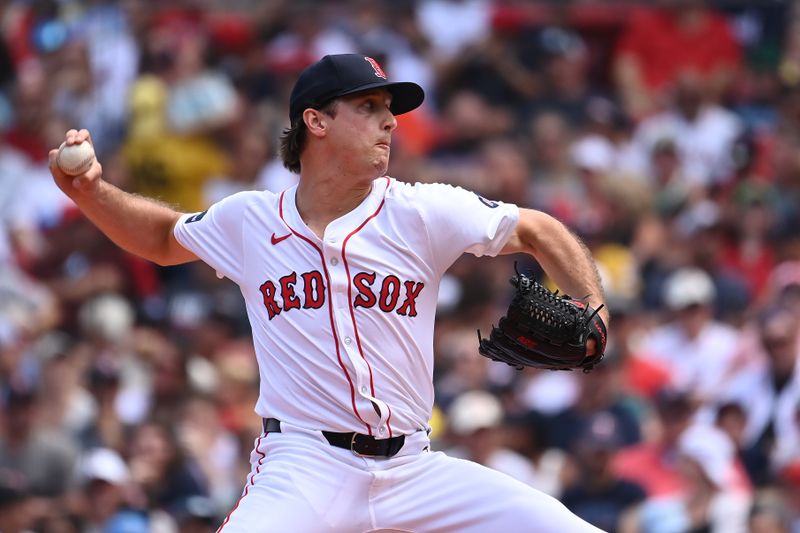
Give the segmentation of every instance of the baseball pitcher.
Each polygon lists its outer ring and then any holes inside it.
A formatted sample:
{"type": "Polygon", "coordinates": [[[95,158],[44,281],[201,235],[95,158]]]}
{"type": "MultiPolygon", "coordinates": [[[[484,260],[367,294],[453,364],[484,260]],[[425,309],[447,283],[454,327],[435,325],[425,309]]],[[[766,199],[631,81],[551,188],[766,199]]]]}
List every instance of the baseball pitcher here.
{"type": "MultiPolygon", "coordinates": [[[[524,252],[533,256],[562,290],[585,299],[574,300],[553,294],[522,275],[513,276],[518,295],[496,329],[475,344],[483,355],[520,367],[589,368],[602,357],[607,316],[596,269],[587,250],[557,221],[544,213],[485,199],[469,191],[442,184],[408,184],[386,176],[397,115],[413,110],[423,102],[423,91],[415,82],[391,82],[373,58],[349,54],[326,56],[306,69],[296,82],[290,99],[289,124],[280,141],[283,164],[300,175],[299,184],[278,194],[253,191],[234,194],[201,213],[181,214],[155,201],[126,193],[102,180],[102,167],[96,160],[84,174],[69,177],[55,164],[56,150],[50,152],[50,168],[57,183],[101,230],[124,249],[165,266],[201,259],[240,286],[251,324],[260,374],[260,396],[254,410],[263,418],[263,432],[253,445],[251,466],[241,498],[219,528],[225,533],[309,532],[352,533],[387,531],[420,532],[587,532],[600,531],[570,513],[560,502],[496,471],[431,450],[428,435],[433,401],[433,329],[439,279],[464,251],[479,256],[524,252]]],[[[87,130],[67,132],[67,145],[90,140],[87,130]]]]}

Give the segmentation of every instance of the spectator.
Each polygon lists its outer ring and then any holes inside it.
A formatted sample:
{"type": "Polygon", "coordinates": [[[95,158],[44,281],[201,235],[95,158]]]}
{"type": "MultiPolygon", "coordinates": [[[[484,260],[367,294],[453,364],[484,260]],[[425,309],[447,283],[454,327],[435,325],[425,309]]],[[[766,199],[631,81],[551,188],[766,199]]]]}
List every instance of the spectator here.
{"type": "Polygon", "coordinates": [[[607,412],[599,412],[590,418],[575,441],[574,452],[578,473],[571,485],[566,488],[561,500],[568,508],[580,517],[607,532],[625,531],[625,526],[633,520],[632,516],[636,508],[645,498],[645,491],[635,483],[621,479],[614,474],[611,467],[611,459],[622,443],[617,434],[618,428],[614,416],[607,412]]]}
{"type": "Polygon", "coordinates": [[[638,526],[643,533],[682,533],[688,531],[708,531],[712,533],[745,533],[750,502],[749,496],[728,489],[728,480],[733,469],[734,451],[733,445],[724,433],[710,426],[696,425],[686,429],[678,441],[678,468],[685,485],[684,490],[677,496],[649,500],[640,508],[638,526]]]}
{"type": "Polygon", "coordinates": [[[30,165],[26,157],[19,151],[9,146],[0,139],[0,263],[10,263],[12,258],[18,253],[31,253],[31,250],[25,248],[25,245],[31,246],[30,242],[25,242],[26,238],[31,240],[31,233],[37,237],[38,230],[30,220],[26,220],[26,208],[19,203],[18,192],[26,186],[24,177],[30,165]]]}
{"type": "Polygon", "coordinates": [[[547,429],[547,420],[534,411],[530,411],[509,417],[504,424],[507,445],[511,449],[521,454],[529,460],[535,471],[535,479],[532,485],[539,490],[557,498],[561,496],[566,472],[567,454],[561,450],[551,446],[548,440],[547,429]]]}
{"type": "Polygon", "coordinates": [[[456,398],[448,410],[449,430],[453,437],[453,446],[446,452],[451,456],[471,460],[509,475],[529,485],[533,485],[535,481],[535,472],[526,458],[504,447],[500,439],[503,434],[498,430],[503,418],[502,405],[492,394],[481,391],[468,391],[456,398]]]}
{"type": "Polygon", "coordinates": [[[130,475],[127,466],[117,453],[107,448],[95,448],[87,452],[78,463],[78,473],[82,488],[81,495],[86,499],[83,503],[86,520],[83,531],[94,532],[114,531],[122,522],[126,524],[126,532],[150,532],[150,525],[145,514],[129,507],[131,496],[129,489],[130,475]]]}
{"type": "Polygon", "coordinates": [[[204,205],[210,205],[229,195],[246,190],[254,190],[257,186],[256,182],[262,168],[268,163],[271,157],[271,140],[266,131],[255,126],[245,126],[233,143],[233,153],[230,158],[232,162],[230,172],[226,175],[222,175],[211,178],[204,186],[204,205]]]}
{"type": "Polygon", "coordinates": [[[745,440],[745,432],[747,421],[747,417],[745,409],[741,404],[733,402],[721,404],[716,414],[715,425],[726,433],[736,448],[738,461],[737,467],[741,468],[740,476],[756,486],[763,486],[768,484],[774,477],[769,467],[769,456],[766,450],[762,449],[758,446],[749,445],[745,440]]]}
{"type": "Polygon", "coordinates": [[[545,112],[533,118],[530,125],[530,144],[531,163],[534,170],[528,194],[530,204],[551,213],[569,225],[573,225],[580,214],[580,207],[585,199],[585,193],[575,167],[571,163],[569,151],[572,133],[569,125],[559,114],[552,112],[545,112]]]}
{"type": "Polygon", "coordinates": [[[417,16],[416,22],[421,32],[430,42],[436,59],[445,60],[457,56],[464,48],[485,38],[489,34],[491,9],[490,1],[482,0],[469,0],[465,1],[449,0],[426,0],[421,2],[416,12],[417,16]]]}
{"type": "Polygon", "coordinates": [[[31,495],[46,497],[56,497],[64,494],[69,488],[78,451],[74,442],[64,431],[56,427],[43,425],[41,419],[40,404],[35,390],[18,387],[9,390],[5,399],[2,433],[0,437],[0,468],[8,469],[19,472],[29,481],[31,495]]]}
{"type": "Polygon", "coordinates": [[[41,422],[45,425],[63,430],[73,437],[81,432],[90,423],[95,411],[95,405],[89,393],[83,386],[84,363],[80,352],[72,350],[72,340],[67,336],[54,333],[42,337],[35,350],[39,365],[41,393],[39,398],[41,422]]]}
{"type": "Polygon", "coordinates": [[[493,106],[524,108],[525,102],[538,96],[541,89],[541,82],[538,69],[525,46],[526,36],[496,28],[485,38],[468,46],[450,62],[446,64],[446,70],[440,77],[438,98],[441,103],[447,103],[452,96],[460,90],[466,90],[476,94],[493,106]]]}
{"type": "Polygon", "coordinates": [[[88,389],[96,405],[96,416],[78,435],[83,448],[109,448],[115,450],[123,450],[125,443],[125,427],[116,410],[116,404],[121,382],[119,363],[116,359],[99,358],[94,364],[89,372],[88,389]]]}
{"type": "MultiPolygon", "coordinates": [[[[4,296],[0,301],[0,330],[6,331],[5,335],[0,335],[0,346],[7,344],[13,344],[14,339],[25,340],[35,339],[37,335],[44,333],[55,327],[60,319],[60,303],[57,297],[41,281],[31,276],[12,263],[0,264],[0,292],[4,296]]],[[[17,368],[10,371],[8,375],[14,374],[13,370],[21,370],[17,368]]]]}
{"type": "Polygon", "coordinates": [[[489,373],[489,362],[477,354],[477,347],[474,343],[474,331],[463,329],[457,329],[442,335],[440,342],[441,347],[437,349],[437,363],[447,370],[441,378],[436,380],[436,392],[437,404],[447,409],[454,400],[462,394],[470,390],[479,390],[488,387],[491,383],[489,373]]]}
{"type": "Polygon", "coordinates": [[[202,187],[210,177],[224,173],[229,164],[219,146],[208,135],[230,124],[238,111],[237,98],[228,79],[211,70],[207,70],[204,63],[205,41],[200,29],[179,19],[154,27],[149,42],[153,73],[140,76],[130,90],[131,126],[123,151],[126,163],[130,166],[135,187],[143,193],[174,203],[188,210],[200,210],[205,207],[202,201],[202,187]],[[173,158],[174,153],[182,153],[185,157],[173,158]]]}
{"type": "Polygon", "coordinates": [[[684,483],[677,470],[678,443],[681,435],[689,426],[695,409],[687,395],[666,389],[658,394],[655,400],[658,427],[656,435],[652,440],[622,449],[613,457],[612,468],[616,476],[639,484],[650,498],[676,494],[683,490],[684,483]]]}
{"type": "Polygon", "coordinates": [[[543,73],[543,90],[538,91],[531,103],[524,107],[526,113],[535,113],[548,111],[557,113],[578,129],[582,129],[590,124],[592,117],[592,106],[597,104],[597,99],[606,96],[591,83],[589,77],[589,69],[591,65],[590,53],[586,43],[579,33],[571,29],[553,25],[541,29],[533,38],[542,63],[540,67],[543,73]]]}
{"type": "MultiPolygon", "coordinates": [[[[180,411],[180,422],[178,426],[178,436],[188,456],[201,470],[204,478],[208,483],[208,502],[206,507],[224,509],[231,508],[241,495],[241,488],[236,465],[238,445],[235,435],[223,427],[221,417],[211,399],[199,396],[188,398],[180,411]]],[[[201,507],[200,503],[194,503],[188,511],[201,507]]]]}
{"type": "MultiPolygon", "coordinates": [[[[620,366],[620,388],[623,397],[628,399],[632,405],[636,405],[635,401],[643,402],[637,407],[647,406],[657,395],[661,391],[668,388],[670,376],[664,367],[641,353],[639,342],[645,331],[646,318],[642,309],[635,302],[627,301],[623,298],[615,301],[611,299],[612,319],[615,325],[613,332],[609,337],[609,344],[607,350],[608,356],[617,359],[620,366]]],[[[647,423],[646,417],[641,417],[640,424],[647,423]]]]}
{"type": "Polygon", "coordinates": [[[727,388],[723,398],[744,407],[746,414],[746,424],[743,430],[743,442],[753,458],[747,464],[754,480],[762,484],[771,480],[770,472],[776,472],[798,458],[799,431],[795,413],[800,397],[800,375],[798,361],[798,316],[783,306],[773,306],[762,313],[757,322],[761,356],[758,366],[740,374],[727,388]],[[759,457],[768,457],[770,469],[765,470],[756,469],[760,464],[759,457]]]}
{"type": "Polygon", "coordinates": [[[129,450],[129,464],[133,480],[144,489],[148,507],[173,511],[185,498],[195,495],[208,495],[207,483],[198,465],[190,458],[185,456],[172,427],[162,423],[147,422],[135,428],[131,438],[129,450]]]}
{"type": "Polygon", "coordinates": [[[191,496],[182,503],[176,512],[176,519],[179,533],[214,533],[217,529],[217,521],[219,518],[215,510],[212,500],[201,496],[191,496]]]}
{"type": "Polygon", "coordinates": [[[663,0],[658,7],[639,8],[629,18],[619,42],[613,67],[614,78],[629,116],[640,119],[659,109],[663,102],[665,93],[671,89],[671,84],[685,72],[703,73],[702,81],[713,101],[717,101],[729,87],[739,67],[741,51],[724,18],[703,0],[663,0]]]}
{"type": "Polygon", "coordinates": [[[654,206],[657,213],[666,218],[673,216],[680,211],[688,204],[700,200],[705,194],[705,189],[699,184],[693,184],[686,178],[678,149],[674,139],[666,137],[655,142],[651,149],[649,166],[650,170],[649,177],[656,189],[654,206]]]}
{"type": "Polygon", "coordinates": [[[711,400],[719,394],[726,380],[730,379],[737,345],[737,336],[734,329],[713,319],[712,308],[715,296],[715,289],[711,278],[703,271],[693,268],[683,268],[673,273],[665,283],[663,294],[665,304],[674,317],[671,321],[654,329],[643,342],[643,354],[659,363],[671,374],[671,386],[695,396],[702,401],[711,400]]]}
{"type": "Polygon", "coordinates": [[[572,224],[575,230],[591,243],[611,241],[617,243],[629,242],[632,224],[649,200],[647,190],[637,181],[621,175],[617,165],[618,150],[608,139],[597,133],[584,136],[572,143],[570,150],[571,162],[579,181],[578,185],[584,206],[573,208],[576,212],[572,224]]]}
{"type": "Polygon", "coordinates": [[[601,412],[606,417],[611,417],[615,432],[615,436],[619,441],[619,447],[637,444],[640,440],[639,422],[621,392],[621,372],[620,361],[609,356],[604,364],[595,369],[581,381],[579,395],[573,405],[549,419],[548,431],[553,445],[567,451],[573,450],[581,438],[584,438],[601,412]]]}
{"type": "MultiPolygon", "coordinates": [[[[632,141],[635,148],[640,151],[639,158],[646,162],[659,142],[672,142],[678,151],[681,177],[686,180],[688,186],[705,188],[725,182],[733,173],[733,145],[744,127],[737,116],[714,102],[704,90],[701,78],[694,74],[684,74],[676,79],[672,99],[665,109],[642,120],[635,130],[632,141]]],[[[647,175],[654,175],[654,169],[649,166],[641,170],[647,175]]]]}

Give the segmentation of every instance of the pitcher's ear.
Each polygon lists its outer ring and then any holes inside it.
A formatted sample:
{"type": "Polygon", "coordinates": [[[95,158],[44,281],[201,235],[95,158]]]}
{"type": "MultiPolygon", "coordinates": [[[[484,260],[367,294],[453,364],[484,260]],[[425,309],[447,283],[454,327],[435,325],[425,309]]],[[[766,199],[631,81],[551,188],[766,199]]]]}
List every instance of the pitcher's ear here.
{"type": "Polygon", "coordinates": [[[327,131],[329,116],[319,110],[308,108],[303,113],[302,117],[310,134],[317,137],[320,137],[325,135],[327,131]]]}

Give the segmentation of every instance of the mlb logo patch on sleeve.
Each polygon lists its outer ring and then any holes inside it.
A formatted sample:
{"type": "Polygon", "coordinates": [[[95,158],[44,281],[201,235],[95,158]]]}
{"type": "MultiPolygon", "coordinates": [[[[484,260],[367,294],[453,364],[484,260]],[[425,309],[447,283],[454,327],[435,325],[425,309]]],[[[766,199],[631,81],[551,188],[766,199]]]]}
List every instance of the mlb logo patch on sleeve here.
{"type": "Polygon", "coordinates": [[[204,217],[207,212],[207,209],[206,211],[200,212],[193,215],[187,219],[185,223],[187,224],[199,221],[200,220],[204,217]]]}

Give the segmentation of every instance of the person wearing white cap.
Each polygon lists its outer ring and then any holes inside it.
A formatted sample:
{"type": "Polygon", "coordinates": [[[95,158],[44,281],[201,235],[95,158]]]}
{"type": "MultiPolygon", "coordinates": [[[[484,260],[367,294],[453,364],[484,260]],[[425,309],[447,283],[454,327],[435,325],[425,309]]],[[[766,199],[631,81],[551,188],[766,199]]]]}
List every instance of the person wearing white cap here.
{"type": "MultiPolygon", "coordinates": [[[[94,448],[85,453],[79,460],[76,471],[84,499],[87,522],[84,529],[89,532],[106,532],[113,523],[121,520],[126,504],[126,486],[130,480],[130,473],[126,464],[116,451],[106,448],[94,448]]],[[[138,522],[139,527],[129,531],[147,531],[148,525],[146,518],[142,517],[138,522]]],[[[128,520],[128,526],[132,521],[128,520]]]]}
{"type": "Polygon", "coordinates": [[[693,267],[685,267],[677,270],[668,277],[664,285],[662,295],[664,304],[671,317],[669,322],[654,329],[644,340],[642,354],[667,370],[671,377],[671,388],[689,393],[702,400],[713,399],[725,382],[732,377],[734,361],[738,346],[738,335],[735,329],[714,319],[713,306],[716,296],[716,290],[711,277],[703,270],[693,267]]]}
{"type": "Polygon", "coordinates": [[[531,486],[535,486],[536,474],[530,461],[523,456],[503,446],[499,438],[500,434],[498,430],[503,420],[504,412],[500,401],[489,392],[473,390],[463,393],[455,398],[447,412],[448,428],[455,446],[445,452],[451,456],[471,460],[508,475],[531,486]]]}
{"type": "Polygon", "coordinates": [[[123,486],[129,481],[130,477],[129,471],[127,466],[120,456],[113,450],[106,448],[94,448],[81,458],[79,465],[79,470],[83,481],[89,483],[95,480],[103,481],[109,484],[119,486],[123,486]]]}
{"type": "Polygon", "coordinates": [[[141,486],[137,485],[127,464],[117,452],[108,448],[92,448],[80,458],[76,470],[76,476],[82,490],[84,513],[86,520],[81,529],[82,533],[177,533],[177,526],[172,516],[162,509],[153,509],[147,510],[138,507],[142,500],[141,486]]]}

